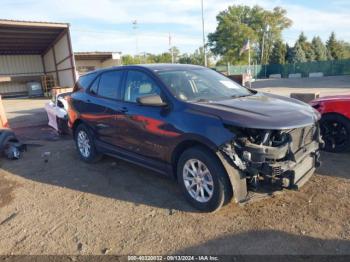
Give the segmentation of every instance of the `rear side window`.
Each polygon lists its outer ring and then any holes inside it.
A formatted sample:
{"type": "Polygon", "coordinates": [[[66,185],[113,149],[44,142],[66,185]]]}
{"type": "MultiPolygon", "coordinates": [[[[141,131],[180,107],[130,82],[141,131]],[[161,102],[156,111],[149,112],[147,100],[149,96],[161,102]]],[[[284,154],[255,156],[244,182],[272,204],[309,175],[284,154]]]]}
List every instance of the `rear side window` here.
{"type": "Polygon", "coordinates": [[[90,85],[97,75],[97,73],[91,73],[86,75],[80,76],[80,77],[77,84],[79,88],[87,89],[90,85]]]}
{"type": "Polygon", "coordinates": [[[99,76],[92,84],[89,90],[90,92],[96,95],[97,95],[98,89],[100,78],[99,76]]]}
{"type": "Polygon", "coordinates": [[[103,97],[113,99],[118,99],[118,95],[120,91],[120,87],[123,74],[123,72],[121,71],[112,71],[104,73],[103,73],[100,78],[97,93],[97,95],[103,97]]]}

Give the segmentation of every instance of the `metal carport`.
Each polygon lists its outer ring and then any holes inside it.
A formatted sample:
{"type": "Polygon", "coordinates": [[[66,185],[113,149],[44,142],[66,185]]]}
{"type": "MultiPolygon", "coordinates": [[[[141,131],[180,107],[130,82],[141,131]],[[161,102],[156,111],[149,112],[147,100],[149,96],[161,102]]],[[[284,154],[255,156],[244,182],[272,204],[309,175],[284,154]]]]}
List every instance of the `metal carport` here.
{"type": "Polygon", "coordinates": [[[25,84],[29,81],[40,81],[46,78],[50,78],[54,80],[54,85],[65,87],[70,87],[74,85],[76,79],[75,64],[70,35],[69,24],[65,23],[37,22],[8,20],[0,20],[0,94],[4,96],[22,95],[27,93],[25,84]]]}

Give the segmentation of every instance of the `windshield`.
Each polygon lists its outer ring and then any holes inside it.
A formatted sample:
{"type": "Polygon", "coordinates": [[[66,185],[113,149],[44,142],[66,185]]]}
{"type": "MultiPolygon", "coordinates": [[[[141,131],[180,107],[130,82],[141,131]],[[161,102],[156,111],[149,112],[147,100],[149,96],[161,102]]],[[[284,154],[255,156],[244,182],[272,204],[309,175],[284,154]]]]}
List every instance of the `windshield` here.
{"type": "Polygon", "coordinates": [[[243,87],[226,77],[210,69],[195,69],[177,70],[161,71],[157,73],[163,81],[168,87],[173,94],[175,96],[179,99],[185,101],[206,101],[217,100],[247,96],[252,94],[249,90],[243,87]]]}

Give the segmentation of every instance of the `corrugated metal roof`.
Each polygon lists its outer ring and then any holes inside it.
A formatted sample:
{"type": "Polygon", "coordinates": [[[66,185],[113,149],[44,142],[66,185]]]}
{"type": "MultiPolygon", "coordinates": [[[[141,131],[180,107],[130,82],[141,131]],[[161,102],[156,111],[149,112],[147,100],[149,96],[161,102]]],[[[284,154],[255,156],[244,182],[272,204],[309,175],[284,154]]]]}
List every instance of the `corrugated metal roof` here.
{"type": "Polygon", "coordinates": [[[36,26],[42,26],[65,27],[63,28],[69,27],[70,24],[68,23],[53,22],[37,21],[18,20],[6,19],[0,19],[0,24],[5,24],[12,25],[10,24],[17,25],[36,26]]]}
{"type": "Polygon", "coordinates": [[[0,19],[0,54],[41,54],[62,34],[69,28],[69,23],[36,22],[28,21],[10,20],[0,19]]]}

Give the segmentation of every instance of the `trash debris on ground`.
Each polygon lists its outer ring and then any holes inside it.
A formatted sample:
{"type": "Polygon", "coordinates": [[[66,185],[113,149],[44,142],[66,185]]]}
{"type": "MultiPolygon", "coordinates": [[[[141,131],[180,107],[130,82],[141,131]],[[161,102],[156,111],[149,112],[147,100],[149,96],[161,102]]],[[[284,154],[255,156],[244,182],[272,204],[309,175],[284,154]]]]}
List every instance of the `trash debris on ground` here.
{"type": "Polygon", "coordinates": [[[6,223],[15,217],[16,217],[17,213],[15,212],[11,214],[6,218],[0,222],[0,225],[2,225],[6,223]]]}
{"type": "Polygon", "coordinates": [[[40,156],[43,158],[44,158],[44,162],[47,163],[48,163],[49,159],[50,155],[51,157],[51,152],[47,152],[49,151],[45,152],[40,156]]]}
{"type": "Polygon", "coordinates": [[[16,160],[20,159],[22,151],[23,153],[27,149],[26,145],[21,143],[16,136],[14,132],[10,129],[0,129],[0,153],[4,156],[11,160],[16,160]]]}

